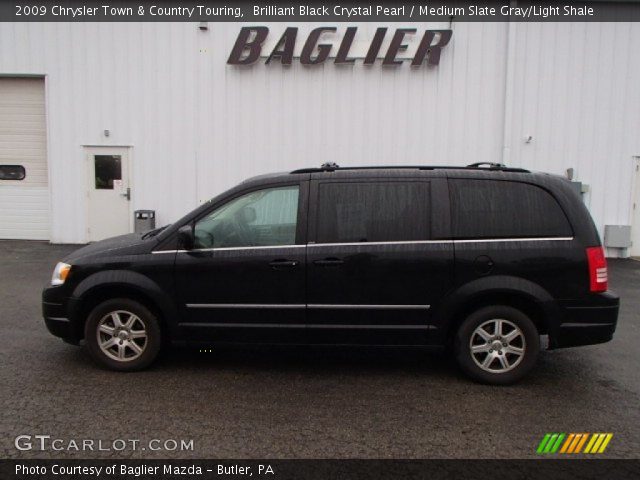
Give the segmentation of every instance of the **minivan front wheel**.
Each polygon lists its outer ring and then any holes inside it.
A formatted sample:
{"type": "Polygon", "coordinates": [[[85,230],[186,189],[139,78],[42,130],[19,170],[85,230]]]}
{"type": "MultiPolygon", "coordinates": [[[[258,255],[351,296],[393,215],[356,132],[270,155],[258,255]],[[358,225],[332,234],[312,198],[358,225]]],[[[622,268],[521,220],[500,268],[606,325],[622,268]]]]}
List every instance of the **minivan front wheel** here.
{"type": "Polygon", "coordinates": [[[520,379],[528,373],[534,365],[539,351],[539,334],[535,326],[528,316],[513,307],[496,305],[481,308],[467,317],[458,330],[455,341],[455,348],[457,360],[462,369],[473,378],[484,383],[497,384],[510,384],[520,379]]]}
{"type": "Polygon", "coordinates": [[[94,360],[109,369],[121,371],[132,371],[146,368],[156,357],[161,347],[161,332],[157,318],[143,305],[130,299],[121,298],[106,301],[96,306],[89,315],[85,327],[85,340],[87,349],[94,360]]]}

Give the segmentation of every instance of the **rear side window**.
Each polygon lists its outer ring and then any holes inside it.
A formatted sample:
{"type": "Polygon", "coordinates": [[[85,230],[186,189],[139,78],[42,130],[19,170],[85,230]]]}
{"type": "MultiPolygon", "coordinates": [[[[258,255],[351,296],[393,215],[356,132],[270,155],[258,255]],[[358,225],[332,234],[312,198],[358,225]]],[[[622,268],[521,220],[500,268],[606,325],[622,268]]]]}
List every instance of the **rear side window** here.
{"type": "Polygon", "coordinates": [[[343,183],[320,183],[319,188],[319,196],[317,234],[317,243],[333,243],[407,241],[423,240],[430,238],[430,186],[428,182],[347,182],[343,183]]]}
{"type": "Polygon", "coordinates": [[[454,239],[493,238],[565,237],[573,235],[570,225],[562,209],[552,195],[544,189],[530,184],[506,181],[472,180],[450,180],[452,219],[452,228],[454,239]]]}

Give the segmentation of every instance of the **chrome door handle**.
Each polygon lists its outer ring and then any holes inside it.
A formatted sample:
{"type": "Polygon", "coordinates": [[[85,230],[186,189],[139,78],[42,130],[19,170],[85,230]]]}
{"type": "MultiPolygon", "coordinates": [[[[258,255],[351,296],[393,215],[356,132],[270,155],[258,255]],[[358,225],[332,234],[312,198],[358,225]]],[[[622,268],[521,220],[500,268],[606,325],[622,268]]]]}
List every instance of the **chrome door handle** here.
{"type": "Polygon", "coordinates": [[[272,268],[276,270],[282,268],[290,268],[298,266],[299,262],[294,260],[278,259],[269,263],[269,264],[272,268]]]}
{"type": "Polygon", "coordinates": [[[125,193],[121,193],[120,195],[124,197],[129,201],[131,200],[131,190],[128,186],[125,193]]]}

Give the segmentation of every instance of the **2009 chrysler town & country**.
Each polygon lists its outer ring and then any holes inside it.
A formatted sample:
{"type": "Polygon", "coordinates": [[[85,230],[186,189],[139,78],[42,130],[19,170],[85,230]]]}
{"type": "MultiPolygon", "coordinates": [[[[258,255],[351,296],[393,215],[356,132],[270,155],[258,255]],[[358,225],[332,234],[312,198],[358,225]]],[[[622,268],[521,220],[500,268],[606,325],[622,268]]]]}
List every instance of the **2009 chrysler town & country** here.
{"type": "Polygon", "coordinates": [[[532,368],[540,348],[540,335],[548,335],[550,349],[610,341],[616,327],[619,298],[607,290],[607,267],[598,233],[584,204],[566,179],[493,164],[464,167],[375,167],[341,168],[331,163],[321,167],[253,178],[218,196],[170,226],[149,232],[113,238],[81,248],[56,266],[51,286],[43,291],[43,314],[49,331],[73,344],[84,340],[90,354],[98,363],[116,370],[136,370],[150,365],[163,343],[212,344],[223,342],[319,344],[452,345],[462,370],[479,381],[500,384],[515,382],[532,368]]]}

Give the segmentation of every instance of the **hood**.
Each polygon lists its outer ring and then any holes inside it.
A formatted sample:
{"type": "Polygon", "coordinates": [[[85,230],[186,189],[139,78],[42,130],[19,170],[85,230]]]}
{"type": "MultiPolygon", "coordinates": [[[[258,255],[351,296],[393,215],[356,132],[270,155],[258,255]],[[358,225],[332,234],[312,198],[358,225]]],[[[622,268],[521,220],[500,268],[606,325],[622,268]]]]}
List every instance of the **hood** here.
{"type": "Polygon", "coordinates": [[[109,254],[132,254],[137,253],[141,250],[140,246],[157,243],[154,238],[143,240],[141,233],[132,233],[110,238],[92,243],[73,252],[62,260],[72,264],[79,259],[91,256],[92,257],[101,256],[109,254]]]}

